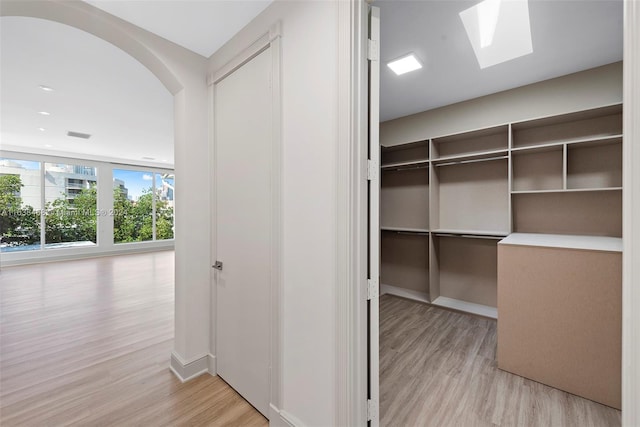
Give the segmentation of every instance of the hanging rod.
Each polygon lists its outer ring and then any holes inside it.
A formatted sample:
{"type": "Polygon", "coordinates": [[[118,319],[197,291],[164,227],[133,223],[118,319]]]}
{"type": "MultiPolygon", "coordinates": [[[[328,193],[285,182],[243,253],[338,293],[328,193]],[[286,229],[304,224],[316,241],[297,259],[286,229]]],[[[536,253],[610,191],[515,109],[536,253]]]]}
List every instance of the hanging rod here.
{"type": "Polygon", "coordinates": [[[504,155],[506,156],[501,156],[485,158],[475,159],[463,160],[446,162],[442,163],[435,163],[435,166],[439,167],[441,166],[445,166],[461,164],[474,163],[478,162],[491,161],[499,160],[508,159],[508,155],[504,155]]]}
{"type": "Polygon", "coordinates": [[[406,171],[423,169],[427,169],[429,168],[428,164],[423,164],[421,165],[414,166],[398,167],[386,167],[380,168],[384,171],[406,171]]]}
{"type": "Polygon", "coordinates": [[[478,239],[497,240],[501,240],[505,238],[505,236],[489,235],[462,234],[446,233],[440,233],[436,232],[435,235],[439,237],[447,237],[470,238],[478,239]]]}

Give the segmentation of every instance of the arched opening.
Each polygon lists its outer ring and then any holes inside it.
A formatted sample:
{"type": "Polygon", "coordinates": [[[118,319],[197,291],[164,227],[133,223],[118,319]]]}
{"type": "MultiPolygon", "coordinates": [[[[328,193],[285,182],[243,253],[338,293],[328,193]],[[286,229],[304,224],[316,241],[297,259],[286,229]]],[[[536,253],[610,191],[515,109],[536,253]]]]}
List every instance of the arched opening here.
{"type": "MultiPolygon", "coordinates": [[[[164,268],[174,260],[156,258],[143,261],[136,255],[131,258],[132,263],[118,262],[118,257],[99,259],[111,261],[83,269],[78,265],[50,263],[36,266],[36,273],[28,278],[3,276],[3,283],[14,283],[17,287],[31,282],[37,291],[34,301],[52,292],[44,283],[57,278],[61,289],[72,285],[69,274],[73,269],[73,279],[85,283],[91,277],[111,278],[127,269],[134,279],[127,286],[116,289],[87,289],[72,294],[73,303],[66,308],[71,317],[64,327],[53,322],[53,318],[35,320],[34,312],[30,310],[31,322],[37,322],[37,331],[60,334],[63,344],[57,353],[60,357],[84,354],[84,361],[75,367],[91,368],[95,361],[105,362],[106,353],[82,345],[90,334],[101,332],[116,338],[115,330],[126,333],[130,338],[121,338],[137,347],[138,355],[155,366],[147,373],[167,387],[174,387],[178,382],[166,367],[171,351],[188,359],[195,353],[208,352],[208,326],[193,327],[197,320],[208,315],[209,304],[208,289],[208,245],[208,221],[209,211],[205,59],[82,2],[18,2],[8,1],[1,4],[0,16],[24,19],[37,18],[81,30],[111,44],[141,64],[168,90],[175,143],[175,168],[184,171],[184,181],[176,180],[176,194],[181,194],[181,186],[187,187],[189,182],[202,182],[201,193],[177,196],[176,203],[191,207],[176,217],[175,270],[164,268]],[[135,316],[144,312],[152,316],[169,315],[171,321],[163,323],[162,332],[154,337],[144,336],[144,319],[135,316]],[[156,279],[172,286],[153,289],[150,296],[141,287],[141,283],[156,279]],[[156,299],[155,306],[135,305],[135,296],[156,299]],[[101,319],[85,320],[78,316],[97,307],[95,314],[101,319]],[[154,344],[154,340],[163,334],[170,337],[154,344]],[[128,319],[132,326],[127,333],[124,323],[128,319]],[[115,313],[111,322],[100,321],[115,313]],[[157,303],[167,296],[171,303],[157,303]]],[[[47,375],[34,375],[31,385],[56,397],[54,378],[65,381],[74,375],[56,362],[39,361],[24,355],[40,353],[28,348],[12,347],[17,369],[12,375],[3,369],[3,381],[15,381],[15,385],[26,391],[24,372],[42,368],[47,375]]],[[[109,345],[108,338],[91,340],[121,362],[112,361],[123,369],[109,373],[109,380],[97,389],[70,387],[70,392],[80,399],[85,399],[99,389],[117,395],[116,376],[125,382],[141,369],[131,361],[138,360],[118,351],[119,344],[109,345]]],[[[11,401],[3,398],[3,417],[26,415],[16,404],[11,410],[11,401]]],[[[90,166],[103,161],[108,164],[118,163],[118,150],[106,159],[93,152],[90,166]]],[[[40,304],[37,308],[45,309],[53,317],[56,310],[55,304],[40,304]]],[[[145,171],[154,161],[141,159],[137,166],[145,171]]],[[[103,185],[108,201],[113,189],[111,185],[103,185]]],[[[88,248],[72,248],[79,255],[87,254],[88,248]]],[[[33,338],[31,344],[45,345],[46,340],[33,338]]],[[[134,390],[135,395],[142,397],[148,393],[134,390]]],[[[43,169],[51,161],[40,159],[43,169]]],[[[98,240],[105,229],[98,228],[98,240]]],[[[68,359],[68,369],[76,363],[68,359]]],[[[22,333],[15,329],[16,338],[22,333]]],[[[151,176],[156,180],[155,168],[151,176]]],[[[7,261],[3,253],[2,262],[7,261]]]]}

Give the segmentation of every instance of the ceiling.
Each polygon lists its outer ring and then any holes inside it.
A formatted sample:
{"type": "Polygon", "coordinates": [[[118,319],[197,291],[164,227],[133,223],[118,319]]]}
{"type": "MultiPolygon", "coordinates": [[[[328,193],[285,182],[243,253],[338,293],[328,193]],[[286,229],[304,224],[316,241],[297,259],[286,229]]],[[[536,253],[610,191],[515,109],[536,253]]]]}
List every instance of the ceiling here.
{"type": "Polygon", "coordinates": [[[86,2],[107,12],[208,58],[242,28],[270,4],[272,0],[113,0],[85,0],[86,2]]]}
{"type": "Polygon", "coordinates": [[[3,149],[17,149],[44,154],[80,154],[90,157],[130,160],[141,163],[173,164],[173,96],[150,71],[128,54],[109,43],[83,31],[52,21],[21,17],[2,17],[0,21],[0,73],[1,141],[3,149]],[[91,138],[86,140],[67,136],[68,131],[92,134],[91,138]],[[45,93],[38,85],[50,86],[54,91],[45,93]],[[40,115],[41,111],[50,112],[49,116],[40,115]],[[142,159],[148,156],[154,160],[142,159]]]}
{"type": "Polygon", "coordinates": [[[385,0],[373,2],[381,9],[381,96],[380,117],[384,121],[583,70],[622,60],[623,52],[623,0],[553,0],[529,0],[529,11],[533,53],[492,67],[480,69],[459,13],[480,2],[461,0],[428,1],[385,0]],[[385,64],[410,52],[414,52],[424,64],[423,69],[397,77],[385,64]]]}
{"type": "MultiPolygon", "coordinates": [[[[173,162],[173,98],[149,71],[131,57],[110,44],[82,31],[57,23],[32,18],[2,17],[0,21],[1,142],[4,149],[18,149],[46,154],[74,154],[171,166],[173,162]],[[89,140],[67,137],[67,130],[93,134],[89,140]],[[55,91],[43,92],[38,85],[51,86],[55,91]],[[49,111],[51,116],[40,116],[38,111],[49,111]]],[[[622,56],[622,0],[561,1],[529,0],[533,53],[498,65],[480,69],[458,13],[476,4],[479,0],[433,1],[383,0],[374,3],[381,8],[381,120],[387,120],[621,60],[622,56]],[[396,77],[384,64],[409,52],[415,52],[425,65],[424,69],[396,77]]],[[[88,1],[94,5],[196,52],[208,57],[268,5],[271,1],[169,0],[88,1]]]]}
{"type": "MultiPolygon", "coordinates": [[[[173,97],[153,74],[129,55],[112,45],[86,32],[52,21],[20,17],[1,17],[0,22],[0,144],[3,149],[54,155],[77,156],[171,167],[174,161],[173,97]],[[67,131],[76,131],[93,135],[87,140],[69,137],[67,131]],[[54,88],[52,92],[41,91],[40,84],[54,88]],[[50,112],[49,116],[40,116],[39,111],[50,112]]],[[[208,57],[270,4],[271,0],[245,1],[221,0],[201,1],[175,0],[117,1],[89,0],[93,5],[204,56],[208,57]]]]}

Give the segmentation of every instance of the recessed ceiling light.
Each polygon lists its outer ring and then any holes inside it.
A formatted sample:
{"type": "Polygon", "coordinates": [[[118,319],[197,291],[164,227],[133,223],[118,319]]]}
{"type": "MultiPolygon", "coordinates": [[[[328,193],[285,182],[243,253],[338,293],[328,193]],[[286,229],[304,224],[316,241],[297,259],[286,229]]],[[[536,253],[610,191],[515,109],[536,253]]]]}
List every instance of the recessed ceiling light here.
{"type": "Polygon", "coordinates": [[[43,111],[39,111],[41,112],[37,112],[42,115],[49,116],[50,114],[49,112],[43,111]]]}
{"type": "Polygon", "coordinates": [[[54,89],[50,87],[43,85],[39,85],[39,88],[44,91],[49,92],[55,91],[54,90],[54,89]]]}
{"type": "Polygon", "coordinates": [[[408,55],[390,62],[386,64],[396,75],[401,75],[422,68],[421,64],[415,56],[414,54],[408,54],[408,55]]]}
{"type": "Polygon", "coordinates": [[[41,127],[39,127],[38,130],[42,132],[46,130],[45,128],[41,127]]]}

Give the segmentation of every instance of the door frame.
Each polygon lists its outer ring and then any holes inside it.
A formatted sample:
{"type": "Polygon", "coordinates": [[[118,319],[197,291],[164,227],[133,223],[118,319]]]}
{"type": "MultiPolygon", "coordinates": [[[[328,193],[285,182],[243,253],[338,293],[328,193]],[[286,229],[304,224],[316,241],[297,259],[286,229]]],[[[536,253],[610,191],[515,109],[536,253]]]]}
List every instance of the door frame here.
{"type": "Polygon", "coordinates": [[[210,279],[211,285],[210,340],[211,364],[209,368],[210,375],[217,375],[216,353],[217,276],[213,268],[217,254],[217,239],[215,226],[217,219],[215,168],[216,153],[215,128],[215,85],[261,53],[269,48],[271,56],[271,93],[272,105],[271,166],[272,173],[271,182],[271,271],[269,280],[270,294],[269,308],[270,336],[269,364],[270,368],[269,420],[277,425],[282,404],[281,376],[282,372],[282,344],[283,317],[282,309],[283,277],[282,217],[283,213],[282,198],[282,135],[281,50],[281,24],[277,21],[268,31],[248,46],[227,63],[207,76],[209,118],[209,132],[211,192],[211,260],[210,279]]]}
{"type": "MultiPolygon", "coordinates": [[[[339,216],[338,243],[344,242],[351,251],[349,255],[353,263],[347,268],[339,257],[338,298],[345,298],[337,302],[337,373],[339,377],[336,383],[337,425],[366,425],[366,378],[367,374],[366,351],[367,320],[362,308],[366,295],[366,267],[362,270],[363,255],[366,263],[366,192],[364,203],[360,183],[366,176],[366,150],[366,117],[367,79],[362,73],[362,60],[367,58],[366,42],[367,22],[362,16],[367,7],[366,1],[355,0],[350,6],[342,5],[339,11],[340,29],[350,28],[350,35],[341,37],[339,47],[339,76],[350,75],[350,81],[340,92],[339,106],[346,107],[351,124],[349,131],[340,128],[338,168],[339,176],[349,178],[347,189],[339,188],[339,195],[348,190],[352,197],[348,203],[339,198],[339,213],[345,213],[344,217],[339,216]],[[348,53],[352,54],[351,62],[344,56],[348,53]]],[[[640,252],[640,167],[640,124],[636,119],[640,112],[640,3],[635,0],[624,0],[624,73],[623,96],[624,119],[623,212],[623,276],[622,407],[622,426],[640,425],[640,408],[634,403],[640,400],[640,265],[636,262],[640,252]]]]}
{"type": "Polygon", "coordinates": [[[338,117],[336,161],[337,167],[337,217],[336,259],[337,273],[335,291],[336,322],[335,371],[335,426],[367,426],[368,373],[367,368],[367,335],[368,331],[367,314],[368,232],[368,189],[367,170],[368,148],[368,74],[367,51],[369,2],[365,0],[337,1],[338,27],[338,96],[337,101],[338,117]]]}

